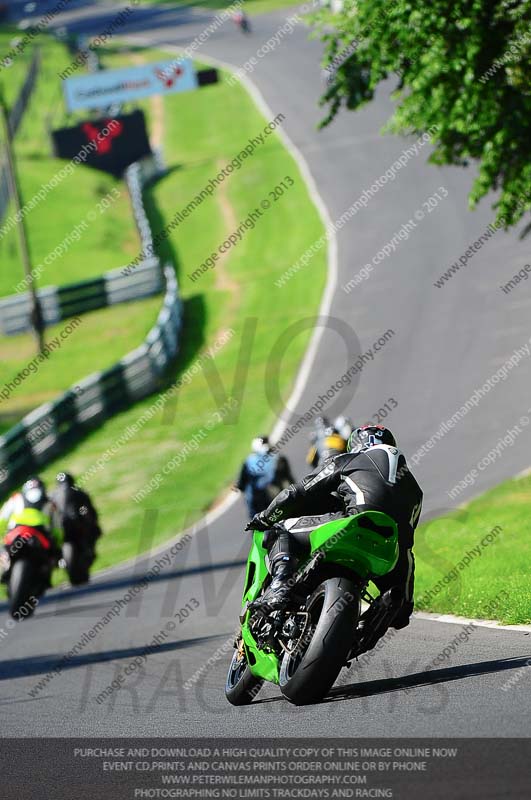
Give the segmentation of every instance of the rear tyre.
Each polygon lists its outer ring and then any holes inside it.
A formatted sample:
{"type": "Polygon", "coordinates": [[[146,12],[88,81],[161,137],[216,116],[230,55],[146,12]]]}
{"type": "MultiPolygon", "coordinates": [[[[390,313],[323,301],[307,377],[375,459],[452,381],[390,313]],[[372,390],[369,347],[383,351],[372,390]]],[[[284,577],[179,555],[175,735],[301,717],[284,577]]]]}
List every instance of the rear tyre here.
{"type": "Polygon", "coordinates": [[[9,609],[11,616],[15,619],[19,620],[32,616],[35,606],[29,599],[34,595],[38,580],[34,566],[31,562],[25,559],[19,559],[13,563],[11,570],[9,585],[9,609]],[[24,614],[20,613],[22,608],[24,608],[24,614]]]}
{"type": "Polygon", "coordinates": [[[328,693],[346,662],[354,642],[360,607],[358,590],[353,582],[345,578],[336,577],[325,581],[314,591],[307,603],[306,609],[310,615],[311,624],[309,642],[307,646],[301,645],[291,654],[286,653],[282,660],[279,677],[279,685],[282,693],[292,704],[303,705],[319,701],[328,693]]]}
{"type": "Polygon", "coordinates": [[[70,542],[65,542],[62,547],[63,557],[66,563],[66,569],[72,586],[77,586],[89,582],[89,569],[86,563],[86,557],[84,552],[70,542]]]}
{"type": "Polygon", "coordinates": [[[225,689],[226,698],[232,705],[239,706],[250,704],[255,698],[263,684],[264,681],[255,677],[251,673],[244,654],[240,651],[236,650],[232,658],[227,677],[225,689]]]}

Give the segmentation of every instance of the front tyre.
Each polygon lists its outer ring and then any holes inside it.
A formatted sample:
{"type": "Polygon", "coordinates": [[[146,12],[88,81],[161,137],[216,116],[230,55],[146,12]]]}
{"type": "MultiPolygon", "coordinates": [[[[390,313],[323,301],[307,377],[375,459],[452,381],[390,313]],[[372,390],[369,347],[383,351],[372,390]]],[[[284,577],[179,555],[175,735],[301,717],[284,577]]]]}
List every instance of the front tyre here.
{"type": "Polygon", "coordinates": [[[359,594],[355,584],[343,576],[325,580],[313,593],[306,604],[306,609],[310,616],[310,627],[295,650],[284,655],[281,665],[279,677],[279,684],[282,694],[295,705],[303,705],[319,701],[328,693],[346,662],[353,645],[360,608],[359,594]]]}
{"type": "Polygon", "coordinates": [[[240,648],[234,652],[228,672],[225,689],[226,698],[232,705],[239,706],[250,704],[256,696],[258,692],[263,684],[263,680],[259,679],[252,675],[246,660],[244,652],[240,648]]]}

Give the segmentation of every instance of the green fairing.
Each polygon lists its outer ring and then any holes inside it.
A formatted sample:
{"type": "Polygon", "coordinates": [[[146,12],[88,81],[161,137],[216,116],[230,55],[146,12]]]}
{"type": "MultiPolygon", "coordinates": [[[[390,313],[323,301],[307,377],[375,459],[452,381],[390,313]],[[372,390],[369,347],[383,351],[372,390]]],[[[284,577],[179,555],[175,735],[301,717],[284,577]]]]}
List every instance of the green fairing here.
{"type": "Polygon", "coordinates": [[[364,579],[384,575],[391,571],[398,561],[398,532],[396,522],[384,512],[369,511],[354,516],[326,523],[315,530],[310,536],[312,551],[321,550],[325,553],[325,561],[339,564],[351,569],[364,579]],[[382,533],[372,530],[373,526],[379,528],[382,533]]]}
{"type": "MultiPolygon", "coordinates": [[[[364,579],[385,575],[392,570],[398,559],[398,532],[396,522],[385,513],[371,511],[326,523],[310,533],[311,555],[319,550],[323,552],[327,563],[334,563],[350,569],[364,579]]],[[[253,544],[249,553],[242,608],[257,598],[268,575],[266,563],[267,550],[263,546],[264,533],[255,531],[253,535],[253,544]]],[[[279,664],[278,659],[274,653],[267,653],[259,649],[249,629],[249,613],[246,613],[242,628],[242,634],[248,667],[253,675],[278,684],[279,664]]]]}
{"type": "MultiPolygon", "coordinates": [[[[257,598],[268,573],[266,562],[267,551],[263,545],[264,533],[255,531],[253,535],[253,544],[249,553],[244,592],[242,602],[243,607],[257,598]]],[[[252,674],[278,684],[279,664],[275,653],[266,653],[258,648],[248,626],[249,616],[248,613],[242,626],[242,634],[246,655],[246,659],[252,674]]]]}

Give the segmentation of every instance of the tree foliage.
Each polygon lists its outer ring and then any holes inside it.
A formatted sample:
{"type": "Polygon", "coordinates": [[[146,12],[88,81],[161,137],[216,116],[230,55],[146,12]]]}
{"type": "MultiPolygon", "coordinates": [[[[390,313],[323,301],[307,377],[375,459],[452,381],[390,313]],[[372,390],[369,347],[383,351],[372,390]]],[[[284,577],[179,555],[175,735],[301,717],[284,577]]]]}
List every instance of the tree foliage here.
{"type": "Polygon", "coordinates": [[[432,162],[438,164],[466,165],[474,160],[478,165],[478,174],[470,194],[471,208],[492,189],[498,192],[495,208],[498,220],[507,228],[517,223],[531,206],[531,61],[531,0],[345,0],[343,11],[333,14],[324,10],[317,15],[318,29],[326,45],[325,65],[328,75],[328,88],[321,101],[329,110],[321,125],[328,125],[343,107],[353,110],[372,100],[379,84],[390,77],[394,82],[395,111],[384,129],[395,133],[416,134],[434,128],[432,162]]]}

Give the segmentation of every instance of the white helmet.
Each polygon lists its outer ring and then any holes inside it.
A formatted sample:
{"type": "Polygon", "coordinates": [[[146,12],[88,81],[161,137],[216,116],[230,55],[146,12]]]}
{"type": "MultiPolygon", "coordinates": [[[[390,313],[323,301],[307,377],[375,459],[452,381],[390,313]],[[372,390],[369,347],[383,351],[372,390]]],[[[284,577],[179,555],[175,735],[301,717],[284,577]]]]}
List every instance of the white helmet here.
{"type": "Polygon", "coordinates": [[[346,416],[341,415],[336,418],[334,422],[334,427],[343,438],[347,440],[352,432],[353,426],[350,420],[346,416]]]}
{"type": "Polygon", "coordinates": [[[270,450],[269,440],[267,436],[253,438],[251,446],[253,452],[259,455],[263,455],[267,454],[270,450]]]}

